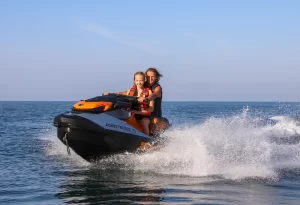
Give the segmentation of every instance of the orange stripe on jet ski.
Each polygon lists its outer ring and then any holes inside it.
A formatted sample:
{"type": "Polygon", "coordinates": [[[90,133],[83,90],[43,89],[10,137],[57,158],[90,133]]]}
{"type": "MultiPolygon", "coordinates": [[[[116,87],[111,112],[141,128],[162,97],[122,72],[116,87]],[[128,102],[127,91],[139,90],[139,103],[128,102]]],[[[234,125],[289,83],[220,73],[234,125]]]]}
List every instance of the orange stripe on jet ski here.
{"type": "Polygon", "coordinates": [[[105,111],[111,108],[112,106],[112,102],[90,102],[80,101],[78,102],[74,105],[74,108],[77,110],[88,110],[93,109],[104,106],[104,110],[102,111],[105,111]]]}
{"type": "Polygon", "coordinates": [[[129,124],[141,132],[142,132],[142,127],[140,123],[138,122],[134,116],[134,114],[132,114],[130,118],[124,121],[129,124]]]}

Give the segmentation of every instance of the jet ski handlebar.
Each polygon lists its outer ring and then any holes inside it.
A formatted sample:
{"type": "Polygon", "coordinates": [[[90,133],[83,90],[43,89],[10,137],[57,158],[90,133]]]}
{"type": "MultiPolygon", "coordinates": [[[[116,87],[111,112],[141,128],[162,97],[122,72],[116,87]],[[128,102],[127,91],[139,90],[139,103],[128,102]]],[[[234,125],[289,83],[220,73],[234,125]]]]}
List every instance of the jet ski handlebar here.
{"type": "Polygon", "coordinates": [[[110,93],[105,96],[110,96],[115,97],[119,100],[126,101],[137,101],[138,99],[139,98],[135,96],[131,96],[122,94],[112,93],[110,93]]]}
{"type": "Polygon", "coordinates": [[[137,101],[138,99],[138,97],[134,96],[125,95],[121,94],[116,94],[118,99],[119,98],[126,100],[133,101],[137,101]]]}

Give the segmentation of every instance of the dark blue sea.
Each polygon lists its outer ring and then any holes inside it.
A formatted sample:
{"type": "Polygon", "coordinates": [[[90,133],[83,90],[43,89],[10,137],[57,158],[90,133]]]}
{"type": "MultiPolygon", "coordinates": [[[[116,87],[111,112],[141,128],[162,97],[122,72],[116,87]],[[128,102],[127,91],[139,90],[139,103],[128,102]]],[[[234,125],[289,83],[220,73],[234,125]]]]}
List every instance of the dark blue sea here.
{"type": "Polygon", "coordinates": [[[277,204],[300,204],[300,103],[272,102],[163,102],[163,114],[173,123],[173,128],[165,133],[163,137],[167,139],[167,144],[159,150],[143,154],[127,153],[114,156],[92,164],[88,163],[72,152],[68,156],[66,147],[57,139],[53,119],[56,115],[69,110],[75,102],[0,102],[0,204],[6,205],[15,204],[41,205],[64,204],[244,204],[254,205],[277,204]]]}

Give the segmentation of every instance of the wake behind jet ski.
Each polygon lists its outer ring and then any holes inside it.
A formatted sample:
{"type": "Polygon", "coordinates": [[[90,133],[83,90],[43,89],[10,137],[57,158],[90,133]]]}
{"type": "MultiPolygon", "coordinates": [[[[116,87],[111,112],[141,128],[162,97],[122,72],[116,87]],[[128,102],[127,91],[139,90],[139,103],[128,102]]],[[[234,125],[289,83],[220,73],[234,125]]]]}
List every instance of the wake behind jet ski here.
{"type": "Polygon", "coordinates": [[[136,97],[121,95],[110,94],[105,96],[98,96],[90,99],[78,101],[73,107],[71,112],[58,115],[54,119],[54,126],[57,127],[57,136],[65,145],[87,161],[91,161],[114,154],[121,153],[126,151],[130,152],[134,152],[141,148],[146,144],[153,141],[155,137],[159,135],[170,126],[168,121],[166,118],[156,119],[156,128],[151,130],[152,132],[150,136],[143,134],[141,126],[134,116],[131,110],[137,109],[139,105],[136,97]]]}

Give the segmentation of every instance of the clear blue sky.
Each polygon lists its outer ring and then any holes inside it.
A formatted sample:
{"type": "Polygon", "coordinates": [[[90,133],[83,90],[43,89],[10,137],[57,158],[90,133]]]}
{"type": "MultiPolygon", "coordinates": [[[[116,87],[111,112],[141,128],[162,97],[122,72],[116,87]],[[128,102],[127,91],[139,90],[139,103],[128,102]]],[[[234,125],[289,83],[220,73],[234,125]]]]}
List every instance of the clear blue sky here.
{"type": "Polygon", "coordinates": [[[80,1],[62,0],[40,1],[7,0],[0,3],[0,100],[68,100],[75,101],[99,95],[105,91],[120,91],[128,89],[132,85],[134,72],[146,70],[150,66],[157,67],[164,75],[161,81],[163,88],[165,101],[181,100],[194,101],[300,101],[300,1],[264,0],[240,1],[189,0],[141,1],[134,0],[104,1],[98,0],[80,1]]]}

